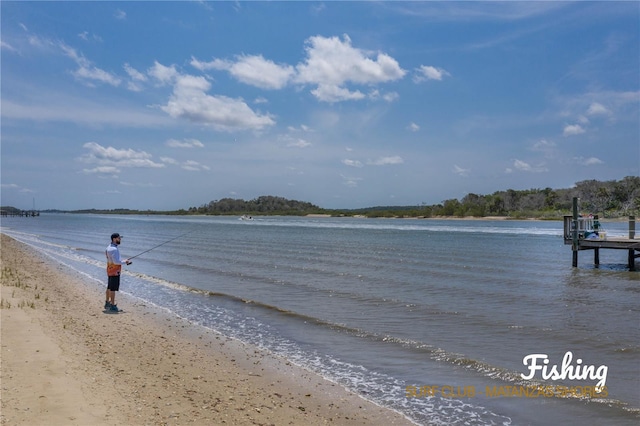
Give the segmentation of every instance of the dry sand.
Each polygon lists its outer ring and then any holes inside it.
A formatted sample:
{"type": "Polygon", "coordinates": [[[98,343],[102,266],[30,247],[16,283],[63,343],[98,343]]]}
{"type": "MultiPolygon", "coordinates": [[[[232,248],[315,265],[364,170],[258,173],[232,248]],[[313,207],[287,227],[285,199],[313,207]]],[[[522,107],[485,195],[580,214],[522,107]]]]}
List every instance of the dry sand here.
{"type": "Polygon", "coordinates": [[[117,297],[118,304],[125,312],[112,315],[103,311],[105,288],[2,234],[0,244],[2,277],[0,318],[1,322],[0,417],[2,425],[324,425],[405,425],[411,423],[395,412],[379,407],[308,371],[292,365],[285,360],[192,324],[121,293],[117,297]]]}

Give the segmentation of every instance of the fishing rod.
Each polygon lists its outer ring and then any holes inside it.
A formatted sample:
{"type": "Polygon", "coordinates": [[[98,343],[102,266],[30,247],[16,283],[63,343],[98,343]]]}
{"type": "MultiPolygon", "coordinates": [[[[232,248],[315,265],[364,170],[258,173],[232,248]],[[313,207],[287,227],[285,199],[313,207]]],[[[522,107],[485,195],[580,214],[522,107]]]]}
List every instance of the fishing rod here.
{"type": "Polygon", "coordinates": [[[128,258],[129,261],[135,258],[153,250],[161,246],[169,243],[186,235],[190,233],[192,231],[185,233],[169,240],[155,246],[140,253],[139,253],[134,256],[128,258]]]}

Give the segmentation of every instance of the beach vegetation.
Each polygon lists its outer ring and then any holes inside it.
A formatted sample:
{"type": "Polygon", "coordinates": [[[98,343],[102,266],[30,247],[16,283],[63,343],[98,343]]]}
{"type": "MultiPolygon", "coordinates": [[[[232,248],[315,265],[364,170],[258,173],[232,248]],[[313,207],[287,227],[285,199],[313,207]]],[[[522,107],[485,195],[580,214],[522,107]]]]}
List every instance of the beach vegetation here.
{"type": "Polygon", "coordinates": [[[23,308],[27,307],[33,309],[37,308],[36,307],[35,302],[29,301],[21,300],[18,305],[19,308],[23,308]]]}
{"type": "Polygon", "coordinates": [[[0,281],[3,286],[22,288],[28,288],[28,286],[22,282],[21,278],[16,270],[15,270],[9,266],[4,266],[0,273],[0,281]]]}

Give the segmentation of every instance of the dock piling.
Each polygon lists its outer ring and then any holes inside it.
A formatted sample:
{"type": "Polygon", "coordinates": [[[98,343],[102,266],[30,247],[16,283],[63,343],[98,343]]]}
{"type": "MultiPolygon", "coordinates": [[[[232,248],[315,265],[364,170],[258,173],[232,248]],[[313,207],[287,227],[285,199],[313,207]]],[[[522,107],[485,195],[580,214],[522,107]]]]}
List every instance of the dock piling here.
{"type": "MultiPolygon", "coordinates": [[[[628,232],[628,236],[631,241],[635,238],[635,216],[629,216],[628,232]]],[[[636,258],[634,249],[628,249],[628,266],[631,271],[635,271],[635,258],[636,258]]]]}
{"type": "Polygon", "coordinates": [[[578,198],[574,197],[572,207],[572,220],[571,224],[572,232],[572,266],[577,268],[578,264],[578,251],[579,247],[578,234],[578,198]]]}

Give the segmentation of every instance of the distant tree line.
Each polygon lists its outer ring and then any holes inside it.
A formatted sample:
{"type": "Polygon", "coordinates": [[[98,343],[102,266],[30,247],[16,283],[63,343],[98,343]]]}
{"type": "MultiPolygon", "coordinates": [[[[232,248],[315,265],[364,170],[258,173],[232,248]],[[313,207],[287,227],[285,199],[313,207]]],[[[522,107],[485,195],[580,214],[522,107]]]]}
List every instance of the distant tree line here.
{"type": "MultiPolygon", "coordinates": [[[[191,207],[187,210],[161,211],[120,209],[104,210],[93,209],[77,210],[69,213],[119,214],[210,215],[293,215],[326,214],[335,216],[396,217],[475,217],[498,216],[517,219],[522,218],[561,219],[564,214],[571,214],[573,197],[578,197],[580,201],[580,211],[584,213],[598,214],[603,218],[613,218],[640,214],[640,176],[628,176],[620,180],[603,181],[587,180],[577,182],[574,187],[566,189],[538,189],[497,191],[490,195],[468,194],[461,199],[449,199],[434,205],[423,204],[415,206],[382,206],[359,209],[324,209],[308,202],[293,200],[275,196],[263,196],[247,201],[240,199],[225,198],[212,201],[199,207],[191,207]]],[[[13,207],[0,207],[6,211],[12,211],[13,207]]]]}
{"type": "Polygon", "coordinates": [[[200,207],[191,207],[188,211],[189,214],[224,215],[237,214],[260,215],[304,215],[318,213],[324,213],[325,210],[308,202],[287,199],[282,197],[272,196],[260,196],[260,197],[247,201],[240,199],[224,198],[220,200],[211,201],[207,204],[200,207]]]}
{"type": "Polygon", "coordinates": [[[586,180],[577,182],[573,188],[555,190],[550,188],[540,189],[498,191],[488,195],[481,195],[470,193],[461,199],[448,199],[437,205],[430,205],[365,209],[354,211],[368,217],[395,217],[399,216],[410,217],[461,217],[472,216],[476,217],[497,216],[516,218],[528,217],[546,219],[558,219],[567,214],[571,214],[573,197],[578,197],[580,201],[580,210],[605,217],[619,217],[629,215],[638,215],[640,211],[640,176],[629,176],[617,181],[608,181],[586,180]]]}
{"type": "Polygon", "coordinates": [[[598,214],[602,217],[616,217],[640,214],[640,177],[628,176],[618,181],[614,180],[610,181],[586,180],[577,182],[573,188],[555,190],[550,188],[538,189],[497,191],[489,195],[481,195],[470,193],[461,199],[449,199],[435,205],[403,206],[372,207],[361,209],[324,209],[310,203],[271,196],[262,196],[249,201],[227,198],[214,201],[200,207],[191,207],[186,214],[202,214],[225,215],[234,214],[271,215],[275,214],[286,215],[329,214],[333,216],[398,217],[475,217],[498,216],[514,218],[526,218],[559,219],[566,214],[571,214],[573,196],[580,198],[580,211],[598,214]]]}
{"type": "Polygon", "coordinates": [[[2,206],[1,208],[0,206],[0,211],[4,212],[10,215],[17,215],[21,213],[23,211],[19,209],[11,206],[2,206]]]}

